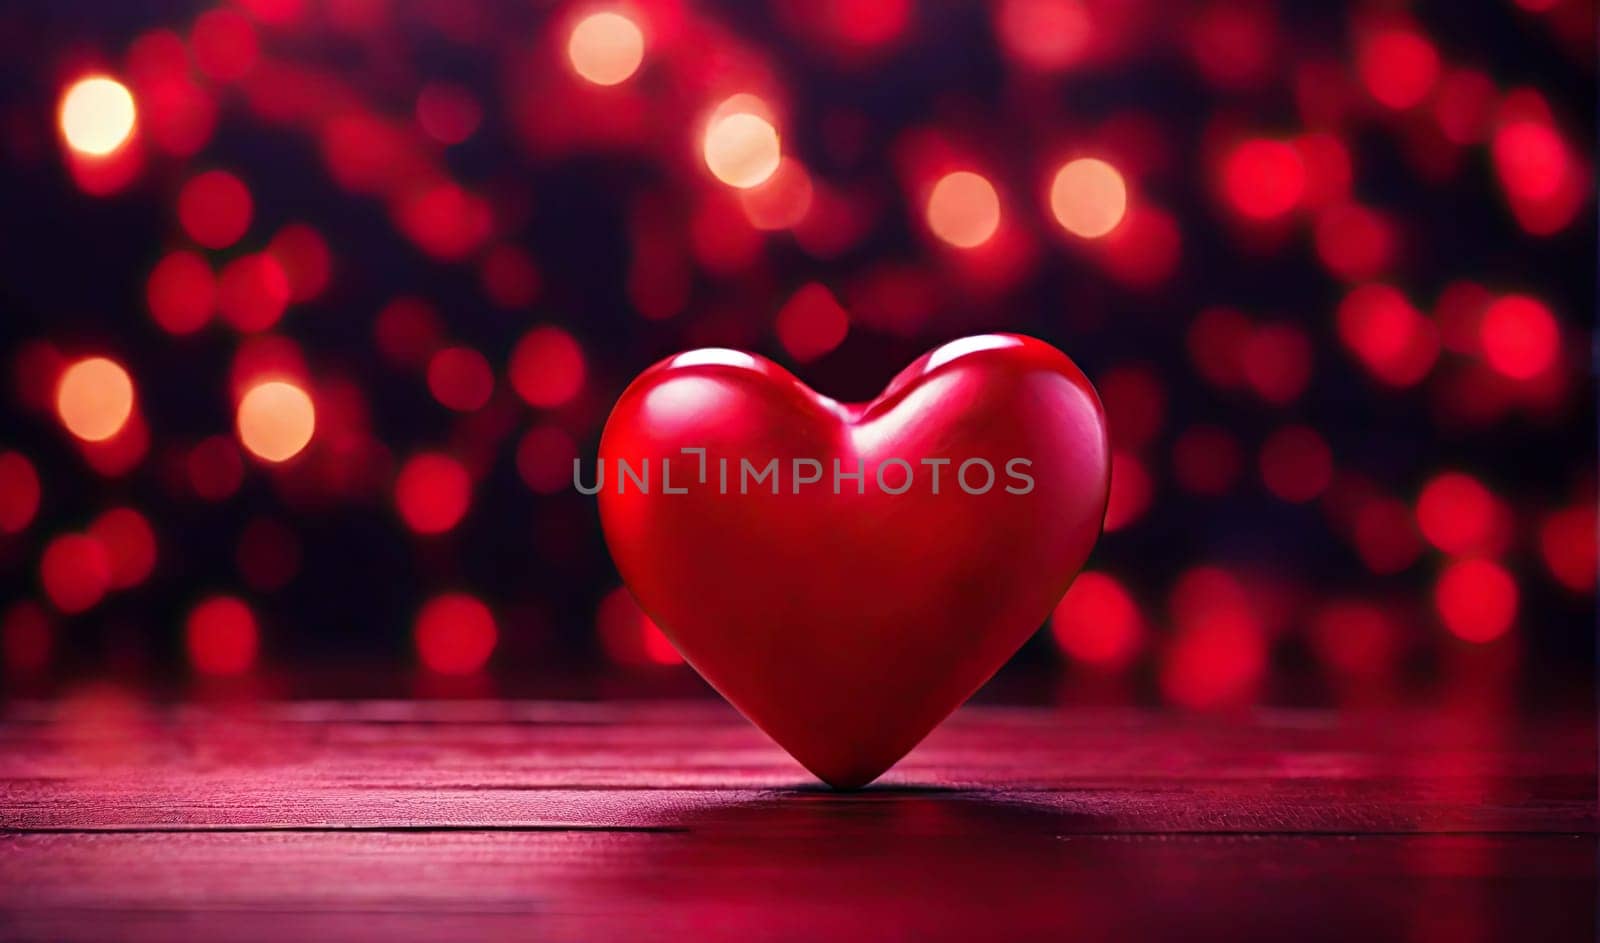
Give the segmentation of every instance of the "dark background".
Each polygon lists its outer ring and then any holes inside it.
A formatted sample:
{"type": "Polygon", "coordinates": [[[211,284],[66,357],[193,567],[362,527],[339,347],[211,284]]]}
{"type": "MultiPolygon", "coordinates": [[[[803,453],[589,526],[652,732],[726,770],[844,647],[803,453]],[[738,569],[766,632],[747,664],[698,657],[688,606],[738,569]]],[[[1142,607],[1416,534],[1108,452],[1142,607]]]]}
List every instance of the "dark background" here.
{"type": "Polygon", "coordinates": [[[683,665],[660,665],[596,628],[603,601],[617,588],[590,497],[535,493],[518,473],[518,444],[530,427],[557,426],[590,458],[609,404],[639,370],[678,350],[711,344],[757,350],[836,398],[865,399],[919,353],[968,332],[1025,331],[1062,347],[1103,388],[1119,449],[1148,475],[1148,503],[1103,538],[1090,563],[1136,599],[1143,629],[1138,649],[1114,665],[1083,664],[1042,631],[988,693],[1001,697],[1164,701],[1193,707],[1397,697],[1552,698],[1585,690],[1594,665],[1592,534],[1587,581],[1555,579],[1542,534],[1553,512],[1594,521],[1595,421],[1589,350],[1596,245],[1591,193],[1595,103],[1592,8],[1582,0],[1533,11],[1509,2],[1446,4],[1087,3],[1086,50],[1059,69],[1031,66],[995,28],[1006,4],[894,5],[772,4],[641,4],[625,8],[649,28],[642,69],[616,89],[591,90],[561,61],[565,32],[588,7],[554,3],[242,3],[260,50],[240,78],[193,77],[217,119],[195,152],[176,155],[145,139],[142,98],[139,168],[109,193],[89,193],[73,174],[54,119],[61,91],[87,71],[124,75],[136,39],[167,28],[192,47],[197,5],[70,2],[16,5],[1,14],[0,367],[6,375],[0,448],[25,455],[43,484],[36,516],[0,541],[7,632],[49,644],[10,644],[5,691],[43,695],[103,684],[166,693],[621,695],[703,691],[683,665]],[[184,182],[212,167],[236,173],[254,197],[252,223],[237,245],[203,253],[219,267],[293,223],[311,224],[330,248],[332,276],[317,297],[292,303],[273,329],[305,356],[319,429],[306,453],[279,467],[244,456],[242,485],[222,501],[198,498],[184,475],[184,455],[207,436],[234,434],[229,374],[247,337],[222,321],[177,338],[151,320],[144,283],[165,252],[194,247],[174,212],[184,182]],[[1365,281],[1394,285],[1437,332],[1452,330],[1440,296],[1461,281],[1539,299],[1560,323],[1562,356],[1533,381],[1499,377],[1479,352],[1446,344],[1416,384],[1380,383],[1338,331],[1340,301],[1365,281]],[[784,151],[835,197],[857,233],[825,251],[786,231],[756,233],[698,158],[701,116],[744,87],[777,103],[784,151]],[[461,253],[429,254],[395,224],[408,184],[357,194],[330,174],[323,131],[348,113],[385,118],[438,174],[485,198],[493,223],[461,253]],[[41,342],[65,358],[104,353],[128,368],[151,441],[141,459],[119,475],[98,474],[38,394],[41,342]],[[1460,554],[1411,533],[1412,559],[1375,573],[1350,536],[1356,508],[1376,494],[1412,508],[1436,474],[1470,472],[1506,513],[1498,539],[1460,554]],[[1243,138],[1294,139],[1328,133],[1349,152],[1349,186],[1263,222],[1243,218],[1218,183],[1223,156],[1243,138]],[[155,571],[80,613],[59,612],[39,578],[48,544],[114,506],[138,509],[156,536],[155,571]],[[1493,85],[1472,142],[1440,133],[1436,90],[1413,108],[1376,103],[1357,65],[1362,43],[1381,28],[1409,29],[1435,47],[1442,70],[1478,69],[1493,85]],[[1208,380],[1193,351],[1196,316],[1215,305],[1291,330],[1309,349],[1309,383],[1285,403],[1208,380]],[[1518,91],[1544,100],[1582,200],[1552,232],[1530,232],[1513,211],[1492,144],[1518,91]],[[374,338],[379,312],[399,296],[429,303],[450,343],[475,348],[494,369],[495,393],[482,409],[458,413],[436,402],[421,368],[386,359],[374,338]],[[1062,234],[1041,195],[1059,153],[1102,155],[1129,179],[1131,214],[1150,209],[1174,223],[1176,256],[1164,266],[1159,239],[1127,222],[1100,246],[1062,234]],[[998,244],[966,254],[932,239],[922,219],[918,139],[952,141],[1003,193],[998,244]],[[424,601],[446,590],[473,593],[493,611],[499,640],[483,671],[446,678],[419,659],[412,628],[424,601]],[[1436,612],[1436,582],[1460,556],[1490,558],[1516,580],[1518,614],[1506,633],[1484,644],[1459,639],[1436,612]],[[458,454],[475,480],[467,516],[444,535],[415,535],[395,512],[394,475],[421,449],[458,454]],[[185,621],[198,601],[222,592],[245,601],[258,623],[261,649],[243,675],[212,679],[193,669],[185,621]],[[567,330],[583,351],[586,381],[575,398],[550,410],[521,401],[507,371],[517,341],[545,323],[567,330]],[[1349,201],[1377,211],[1394,234],[1394,252],[1357,276],[1332,272],[1312,235],[1321,213],[1349,201]],[[812,363],[797,362],[773,329],[778,310],[806,283],[826,286],[852,318],[846,339],[812,363]],[[1307,425],[1331,451],[1332,477],[1309,501],[1287,501],[1264,485],[1259,455],[1276,431],[1307,425]],[[1218,495],[1184,487],[1173,448],[1196,423],[1225,431],[1239,448],[1239,471],[1218,495]],[[413,117],[420,89],[449,81],[481,106],[482,123],[457,145],[428,138],[413,117]],[[522,250],[538,272],[534,296],[499,304],[485,288],[484,260],[505,245],[522,250]],[[311,75],[349,100],[325,111],[263,108],[288,75],[311,75]],[[262,581],[240,565],[240,540],[264,520],[291,575],[262,581]],[[1378,613],[1382,639],[1339,664],[1336,611],[1378,613]],[[758,248],[728,265],[695,244],[695,223],[758,248]],[[670,318],[641,317],[638,292],[682,284],[670,318]],[[325,406],[329,388],[355,392],[364,423],[325,406]],[[1216,66],[1218,18],[1241,46],[1216,66]],[[1223,679],[1199,688],[1172,679],[1194,673],[1223,679]],[[1194,612],[1226,611],[1224,630],[1194,612]],[[333,452],[332,430],[358,445],[333,452]]]}

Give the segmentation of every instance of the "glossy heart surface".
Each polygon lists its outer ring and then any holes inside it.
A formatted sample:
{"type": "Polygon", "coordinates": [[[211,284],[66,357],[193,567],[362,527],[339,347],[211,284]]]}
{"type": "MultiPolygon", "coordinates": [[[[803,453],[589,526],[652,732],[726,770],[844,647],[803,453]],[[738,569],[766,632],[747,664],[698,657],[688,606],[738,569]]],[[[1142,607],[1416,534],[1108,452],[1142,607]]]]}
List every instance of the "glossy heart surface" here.
{"type": "Polygon", "coordinates": [[[887,770],[990,678],[1043,623],[1087,558],[1101,528],[1109,489],[1109,450],[1103,409],[1089,381],[1063,353],[1037,339],[993,333],[950,342],[916,360],[870,403],[843,404],[816,393],[787,371],[759,356],[725,349],[695,350],[667,359],[642,373],[621,396],[604,429],[598,462],[581,483],[597,491],[603,528],[614,562],[637,601],[706,681],[817,777],[838,788],[860,787],[887,770]]]}

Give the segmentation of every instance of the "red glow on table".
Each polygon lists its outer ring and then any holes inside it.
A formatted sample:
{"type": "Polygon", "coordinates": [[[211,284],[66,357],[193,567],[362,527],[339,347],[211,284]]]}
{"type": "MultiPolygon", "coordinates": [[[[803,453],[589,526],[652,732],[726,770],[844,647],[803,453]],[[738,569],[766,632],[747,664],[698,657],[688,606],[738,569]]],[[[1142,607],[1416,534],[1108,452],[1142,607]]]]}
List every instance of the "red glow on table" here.
{"type": "Polygon", "coordinates": [[[1406,27],[1389,27],[1374,31],[1361,40],[1357,54],[1357,66],[1362,82],[1375,100],[1391,109],[1402,110],[1421,104],[1432,90],[1439,77],[1440,66],[1438,54],[1433,44],[1424,36],[1406,27]]]}
{"type": "Polygon", "coordinates": [[[682,657],[653,621],[642,611],[626,588],[619,587],[608,594],[601,602],[596,615],[596,629],[606,653],[614,662],[631,667],[656,667],[682,664],[682,657]]]}
{"type": "Polygon", "coordinates": [[[164,256],[151,272],[146,285],[146,298],[153,319],[161,328],[174,335],[186,335],[198,331],[209,321],[216,306],[217,289],[216,278],[209,263],[201,254],[179,249],[164,256]]]}
{"type": "Polygon", "coordinates": [[[849,317],[835,297],[823,285],[813,282],[802,286],[780,309],[776,317],[775,328],[780,342],[788,353],[796,360],[803,363],[812,361],[834,350],[845,338],[849,329],[849,317]]]}
{"type": "Polygon", "coordinates": [[[247,232],[253,213],[253,201],[249,190],[236,176],[224,170],[210,170],[191,178],[180,190],[178,200],[178,217],[183,228],[194,241],[207,248],[224,249],[236,242],[247,232]]]}
{"type": "Polygon", "coordinates": [[[581,391],[585,377],[584,357],[576,341],[564,329],[553,326],[540,326],[525,334],[513,351],[509,366],[510,379],[514,389],[528,404],[542,408],[553,408],[567,403],[581,391]]]}
{"type": "Polygon", "coordinates": [[[303,223],[291,223],[281,228],[270,242],[267,251],[278,264],[287,279],[289,300],[301,302],[315,298],[325,290],[331,278],[332,256],[326,241],[313,226],[303,223]]]}
{"type": "Polygon", "coordinates": [[[290,282],[283,268],[273,255],[264,252],[241,256],[228,263],[218,277],[216,303],[220,317],[241,332],[258,332],[268,330],[276,324],[285,312],[291,293],[290,282]]]}
{"type": "Polygon", "coordinates": [[[568,488],[573,480],[573,463],[578,457],[577,443],[564,429],[553,425],[542,425],[531,428],[519,442],[516,454],[516,463],[519,474],[526,485],[536,493],[547,495],[556,494],[568,488]]]}
{"type": "Polygon", "coordinates": [[[109,557],[102,543],[90,535],[73,533],[55,537],[46,547],[40,561],[40,581],[45,594],[59,611],[69,614],[80,613],[96,605],[110,588],[112,575],[109,557]]]}
{"type": "Polygon", "coordinates": [[[218,595],[203,600],[190,611],[186,624],[186,644],[191,664],[198,673],[211,676],[236,676],[248,672],[256,660],[259,644],[259,632],[255,615],[246,603],[234,596],[218,595]]]}
{"type": "Polygon", "coordinates": [[[197,17],[191,36],[191,43],[196,67],[208,77],[222,81],[232,81],[245,77],[255,66],[259,57],[259,47],[255,29],[248,16],[236,11],[227,9],[213,9],[197,17]]]}
{"type": "Polygon", "coordinates": [[[1517,614],[1519,591],[1509,573],[1499,564],[1488,559],[1474,558],[1452,562],[1442,571],[1435,585],[1434,601],[1442,622],[1450,632],[1469,642],[1486,643],[1500,637],[1510,630],[1517,614]]]}
{"type": "Polygon", "coordinates": [[[1370,284],[1353,289],[1340,304],[1337,314],[1338,333],[1343,343],[1353,351],[1371,373],[1381,381],[1394,386],[1408,386],[1416,384],[1431,370],[1438,356],[1439,342],[1437,330],[1431,321],[1421,315],[1399,291],[1383,284],[1370,284]]]}
{"type": "Polygon", "coordinates": [[[1298,206],[1306,189],[1306,169],[1299,152],[1289,142],[1255,137],[1235,146],[1224,159],[1222,169],[1222,186],[1228,201],[1239,214],[1252,220],[1268,220],[1283,216],[1298,206]]]}
{"type": "Polygon", "coordinates": [[[41,496],[40,482],[34,466],[24,454],[14,451],[0,452],[0,534],[10,535],[21,532],[32,522],[39,508],[41,496]]]}
{"type": "Polygon", "coordinates": [[[451,456],[441,453],[422,453],[411,458],[402,467],[397,477],[394,492],[397,509],[407,526],[417,533],[428,535],[443,533],[455,527],[465,515],[471,500],[471,479],[462,464],[451,456]]]}
{"type": "Polygon", "coordinates": [[[925,221],[935,236],[955,247],[969,249],[982,245],[994,235],[1000,225],[1001,213],[999,199],[992,183],[983,175],[970,171],[957,171],[945,175],[935,182],[926,199],[925,221]]]}
{"type": "Polygon", "coordinates": [[[155,535],[149,523],[143,515],[131,508],[117,508],[105,512],[96,518],[89,528],[89,535],[101,543],[109,563],[109,587],[117,589],[127,589],[144,582],[153,571],[157,560],[157,548],[155,535]]]}
{"type": "Polygon", "coordinates": [[[477,351],[467,347],[450,347],[437,352],[430,361],[427,372],[427,381],[430,390],[438,402],[450,409],[462,412],[470,412],[481,408],[488,402],[493,391],[493,375],[487,360],[477,351]]]}
{"type": "Polygon", "coordinates": [[[134,390],[131,379],[121,365],[105,357],[89,357],[74,362],[63,371],[56,385],[55,403],[58,416],[69,432],[87,442],[102,442],[116,436],[128,422],[134,407],[134,390]]]}
{"type": "Polygon", "coordinates": [[[1114,667],[1125,665],[1139,652],[1144,636],[1143,619],[1133,598],[1115,578],[1101,572],[1084,572],[1078,576],[1051,616],[1051,629],[1056,642],[1066,654],[1075,659],[1099,666],[1114,667]]]}
{"type": "Polygon", "coordinates": [[[415,626],[415,641],[420,660],[429,671],[449,675],[471,675],[483,670],[497,643],[498,633],[493,615],[487,606],[474,596],[463,593],[446,593],[431,598],[418,613],[415,626]]]}
{"type": "Polygon", "coordinates": [[[1492,549],[1501,510],[1499,503],[1493,494],[1475,478],[1462,472],[1448,472],[1434,477],[1423,487],[1417,502],[1417,519],[1420,531],[1427,540],[1442,551],[1454,554],[1481,553],[1492,549]]]}
{"type": "Polygon", "coordinates": [[[1556,362],[1560,349],[1560,333],[1555,317],[1541,301],[1525,295],[1509,295],[1493,301],[1482,314],[1479,331],[1484,357],[1490,366],[1498,372],[1513,379],[1528,380],[1546,371],[1556,362]]]}
{"type": "Polygon", "coordinates": [[[1276,496],[1291,503],[1303,503],[1314,499],[1327,489],[1332,480],[1333,466],[1332,453],[1322,436],[1308,426],[1297,425],[1283,428],[1272,434],[1263,445],[1260,455],[1260,471],[1266,487],[1276,496]]]}

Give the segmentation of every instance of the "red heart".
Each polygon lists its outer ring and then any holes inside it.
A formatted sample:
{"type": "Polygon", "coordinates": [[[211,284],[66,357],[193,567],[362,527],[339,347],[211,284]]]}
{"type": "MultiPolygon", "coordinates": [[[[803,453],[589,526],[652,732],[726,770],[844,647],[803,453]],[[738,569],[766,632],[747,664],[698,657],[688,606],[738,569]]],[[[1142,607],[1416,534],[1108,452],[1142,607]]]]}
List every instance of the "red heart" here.
{"type": "Polygon", "coordinates": [[[604,531],[616,565],[636,599],[705,679],[816,776],[839,789],[866,785],[898,760],[1000,668],[1044,621],[1085,561],[1100,531],[1109,488],[1109,451],[1103,410],[1088,380],[1064,354],[1039,340],[1013,335],[982,335],[948,343],[912,363],[870,404],[843,404],[817,394],[781,367],[755,355],[720,349],[695,350],[656,364],[633,382],[616,404],[602,435],[599,467],[588,472],[587,489],[602,475],[599,502],[604,531]]]}

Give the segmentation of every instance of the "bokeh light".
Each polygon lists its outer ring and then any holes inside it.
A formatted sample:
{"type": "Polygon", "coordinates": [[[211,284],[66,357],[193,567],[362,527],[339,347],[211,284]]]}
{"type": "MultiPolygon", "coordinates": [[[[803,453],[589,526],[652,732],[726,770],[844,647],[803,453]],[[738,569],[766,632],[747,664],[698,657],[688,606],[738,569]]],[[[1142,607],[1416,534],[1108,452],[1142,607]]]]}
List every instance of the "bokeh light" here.
{"type": "Polygon", "coordinates": [[[1053,71],[1063,69],[1081,60],[1089,48],[1093,35],[1093,24],[1085,0],[1002,0],[995,8],[997,16],[997,33],[1012,57],[1027,66],[1040,71],[1053,71]]]}
{"type": "Polygon", "coordinates": [[[1375,31],[1360,43],[1358,51],[1358,71],[1369,93],[1381,104],[1397,110],[1411,108],[1423,102],[1437,81],[1440,67],[1438,54],[1432,43],[1424,36],[1411,29],[1403,27],[1391,27],[1375,31]]]}
{"type": "Polygon", "coordinates": [[[105,357],[90,357],[76,361],[63,372],[56,386],[55,403],[58,416],[69,432],[86,442],[100,442],[110,439],[123,429],[132,413],[134,405],[134,390],[130,376],[121,365],[105,357]]]}
{"type": "Polygon", "coordinates": [[[1117,667],[1127,664],[1137,655],[1144,636],[1143,620],[1133,596],[1115,579],[1106,573],[1087,571],[1079,575],[1055,609],[1051,619],[1051,629],[1056,642],[1069,657],[1100,667],[1117,667]]]}
{"type": "Polygon", "coordinates": [[[1480,325],[1480,336],[1485,359],[1493,369],[1513,379],[1526,380],[1535,377],[1549,369],[1555,362],[1560,350],[1560,336],[1556,320],[1547,307],[1534,298],[1520,295],[1511,295],[1495,300],[1483,313],[1480,325]]]}
{"type": "Polygon", "coordinates": [[[428,670],[445,675],[469,675],[482,671],[497,643],[498,633],[493,614],[480,599],[464,593],[446,593],[434,597],[426,602],[417,615],[414,636],[419,658],[428,670]]]}
{"type": "Polygon", "coordinates": [[[1052,179],[1049,196],[1050,208],[1057,222],[1070,233],[1088,239],[1098,238],[1112,231],[1125,217],[1128,197],[1126,184],[1121,174],[1110,163],[1094,158],[1080,158],[1063,165],[1052,179]]]}
{"type": "Polygon", "coordinates": [[[544,495],[556,494],[570,487],[573,479],[573,463],[579,456],[578,447],[572,436],[562,428],[552,425],[541,425],[529,429],[518,444],[516,462],[519,474],[527,486],[536,493],[544,495]]]}
{"type": "Polygon", "coordinates": [[[1255,220],[1268,220],[1283,216],[1299,205],[1306,189],[1306,169],[1300,154],[1289,142],[1260,138],[1247,140],[1234,147],[1225,158],[1222,170],[1222,185],[1228,200],[1240,215],[1255,220]]]}
{"type": "Polygon", "coordinates": [[[138,111],[133,96],[127,87],[115,79],[102,75],[85,77],[75,82],[63,93],[58,110],[59,128],[68,146],[75,152],[93,157],[103,157],[116,151],[133,135],[138,111]]]}
{"type": "Polygon", "coordinates": [[[65,534],[55,538],[46,546],[40,562],[40,582],[46,596],[59,611],[68,614],[80,613],[98,604],[112,585],[111,561],[101,541],[87,534],[65,534]]]}
{"type": "Polygon", "coordinates": [[[206,598],[192,608],[185,623],[185,640],[190,662],[194,670],[203,675],[221,677],[241,675],[249,671],[256,661],[259,645],[259,630],[254,613],[244,601],[234,596],[219,595],[206,598]]]}
{"type": "Polygon", "coordinates": [[[394,491],[396,506],[403,521],[415,532],[426,535],[441,534],[454,528],[466,514],[471,501],[471,478],[458,460],[444,453],[422,453],[411,458],[402,467],[396,479],[394,491]]]}
{"type": "Polygon", "coordinates": [[[513,350],[509,366],[510,381],[515,391],[530,405],[543,408],[557,407],[572,399],[582,388],[585,376],[584,356],[577,343],[567,331],[555,326],[541,326],[531,330],[521,339],[513,350]]]}
{"type": "Polygon", "coordinates": [[[1435,585],[1434,599],[1441,620],[1448,630],[1463,640],[1476,643],[1486,643],[1499,638],[1510,630],[1516,618],[1519,600],[1519,591],[1510,574],[1497,562],[1481,558],[1470,558],[1452,562],[1441,572],[1435,585]]]}
{"type": "Polygon", "coordinates": [[[1276,496],[1291,503],[1302,503],[1318,497],[1332,481],[1333,471],[1332,453],[1322,436],[1309,426],[1297,425],[1283,428],[1273,433],[1262,446],[1260,457],[1260,471],[1266,487],[1276,496]]]}
{"type": "Polygon", "coordinates": [[[223,170],[212,170],[201,173],[185,183],[178,196],[178,218],[186,233],[201,246],[212,249],[223,249],[236,243],[247,231],[254,211],[253,200],[248,189],[235,175],[223,170]]]}
{"type": "Polygon", "coordinates": [[[800,362],[815,360],[836,348],[844,341],[849,329],[849,317],[835,297],[820,283],[808,283],[800,288],[778,311],[775,326],[779,341],[790,355],[800,362]]]}
{"type": "Polygon", "coordinates": [[[21,532],[32,522],[39,508],[41,497],[41,490],[39,478],[32,462],[20,452],[6,451],[0,453],[0,534],[8,535],[21,532]]]}
{"type": "Polygon", "coordinates": [[[1424,537],[1439,550],[1454,554],[1482,553],[1492,549],[1501,511],[1497,499],[1484,485],[1471,475],[1459,472],[1448,472],[1436,476],[1427,482],[1419,495],[1416,512],[1419,529],[1424,537]]]}
{"type": "Polygon", "coordinates": [[[958,248],[969,249],[982,245],[994,235],[1000,225],[1001,211],[998,195],[988,179],[973,171],[955,171],[940,178],[931,189],[926,200],[925,219],[930,230],[940,239],[958,248]]]}
{"type": "Polygon", "coordinates": [[[607,655],[616,663],[628,667],[656,668],[682,664],[682,657],[656,624],[642,610],[627,589],[618,587],[603,598],[596,613],[596,631],[607,655]]]}
{"type": "Polygon", "coordinates": [[[303,388],[284,380],[270,380],[252,386],[240,399],[236,414],[236,427],[240,441],[250,453],[269,462],[285,462],[298,454],[310,443],[316,428],[316,412],[312,399],[303,388]]]}
{"type": "Polygon", "coordinates": [[[161,328],[174,335],[192,334],[205,326],[215,310],[217,295],[216,278],[208,261],[198,253],[179,249],[164,256],[152,270],[146,285],[146,299],[153,319],[161,328]]]}
{"type": "Polygon", "coordinates": [[[90,526],[89,535],[99,542],[105,552],[109,567],[109,587],[116,589],[127,589],[144,582],[154,570],[157,560],[157,546],[154,532],[145,516],[131,508],[116,508],[105,512],[95,519],[90,526]]]}
{"type": "Polygon", "coordinates": [[[217,281],[216,307],[223,320],[241,332],[260,332],[272,328],[284,314],[291,294],[289,280],[280,263],[269,252],[246,254],[230,261],[222,270],[217,281]]]}
{"type": "Polygon", "coordinates": [[[778,170],[781,158],[779,134],[773,124],[762,116],[745,111],[734,111],[713,117],[705,133],[703,155],[707,167],[718,180],[735,188],[748,189],[762,184],[778,170]]]}
{"type": "Polygon", "coordinates": [[[487,360],[477,351],[467,347],[451,347],[438,351],[430,360],[427,371],[427,381],[430,390],[441,405],[458,412],[470,412],[482,408],[489,400],[493,392],[493,375],[487,360]]]}
{"type": "Polygon", "coordinates": [[[567,43],[567,56],[574,70],[584,79],[597,85],[610,86],[624,82],[636,72],[642,63],[644,52],[644,36],[638,25],[625,15],[612,11],[603,11],[586,16],[574,25],[567,43]]]}

